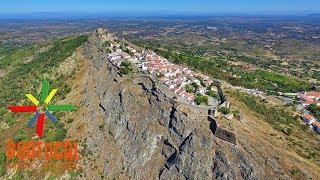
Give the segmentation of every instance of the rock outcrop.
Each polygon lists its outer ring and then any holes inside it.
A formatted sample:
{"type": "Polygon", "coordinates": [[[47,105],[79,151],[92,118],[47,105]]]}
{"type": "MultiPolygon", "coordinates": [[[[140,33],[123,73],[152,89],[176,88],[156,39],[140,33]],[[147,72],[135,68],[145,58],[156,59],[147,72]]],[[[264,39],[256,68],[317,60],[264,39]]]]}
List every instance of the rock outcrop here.
{"type": "MultiPolygon", "coordinates": [[[[79,107],[74,123],[70,128],[70,133],[73,137],[81,139],[82,155],[81,167],[83,168],[83,178],[96,179],[102,177],[108,179],[116,178],[125,179],[269,179],[270,170],[264,165],[259,164],[256,159],[242,148],[222,140],[212,134],[209,121],[206,115],[191,113],[187,108],[183,108],[161,91],[154,79],[139,73],[129,76],[122,76],[116,68],[107,61],[107,54],[102,46],[98,36],[92,35],[83,48],[82,75],[78,85],[74,87],[79,95],[71,95],[75,102],[79,107]]],[[[278,177],[286,179],[285,172],[278,177]]],[[[275,174],[279,172],[271,172],[275,174]]]]}

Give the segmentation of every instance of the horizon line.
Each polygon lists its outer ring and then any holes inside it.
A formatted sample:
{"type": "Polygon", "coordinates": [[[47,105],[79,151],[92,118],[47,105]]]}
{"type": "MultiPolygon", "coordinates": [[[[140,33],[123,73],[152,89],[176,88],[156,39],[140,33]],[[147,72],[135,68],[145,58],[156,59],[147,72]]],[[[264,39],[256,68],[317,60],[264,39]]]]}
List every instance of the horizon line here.
{"type": "Polygon", "coordinates": [[[140,18],[138,17],[150,18],[154,17],[161,18],[166,17],[164,18],[173,17],[208,17],[227,16],[231,17],[232,16],[279,16],[289,16],[293,17],[304,16],[320,15],[320,13],[314,12],[283,12],[279,13],[271,12],[222,12],[209,13],[183,12],[172,12],[174,11],[166,12],[126,12],[124,15],[121,11],[115,12],[61,12],[55,11],[57,12],[23,12],[15,13],[17,12],[9,13],[0,13],[0,19],[44,19],[42,18],[51,19],[76,18],[90,18],[88,19],[97,18],[140,18]]]}

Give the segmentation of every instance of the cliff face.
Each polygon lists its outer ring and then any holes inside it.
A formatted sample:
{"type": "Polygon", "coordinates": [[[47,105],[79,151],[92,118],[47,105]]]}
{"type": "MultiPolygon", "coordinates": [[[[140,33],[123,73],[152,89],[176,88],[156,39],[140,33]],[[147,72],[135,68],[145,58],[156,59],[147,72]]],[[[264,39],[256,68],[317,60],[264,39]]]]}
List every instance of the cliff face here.
{"type": "Polygon", "coordinates": [[[268,173],[277,178],[289,179],[287,172],[275,167],[280,166],[271,158],[267,164],[265,159],[260,161],[256,154],[250,152],[248,148],[239,147],[222,140],[213,135],[210,129],[210,124],[205,112],[178,104],[163,93],[153,78],[138,73],[132,76],[121,76],[116,68],[109,63],[97,35],[92,35],[83,48],[81,57],[78,61],[79,75],[73,88],[67,99],[79,106],[79,110],[72,117],[76,120],[71,125],[68,132],[71,137],[80,139],[82,159],[80,165],[83,170],[82,178],[102,178],[138,179],[269,179],[268,173]],[[264,161],[264,164],[259,163],[264,161]]]}

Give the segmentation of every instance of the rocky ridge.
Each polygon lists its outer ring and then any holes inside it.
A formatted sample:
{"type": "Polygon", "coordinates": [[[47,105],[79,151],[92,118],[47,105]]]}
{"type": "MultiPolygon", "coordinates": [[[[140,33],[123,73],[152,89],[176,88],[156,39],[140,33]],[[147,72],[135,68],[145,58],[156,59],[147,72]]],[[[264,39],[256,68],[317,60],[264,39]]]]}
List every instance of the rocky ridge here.
{"type": "MultiPolygon", "coordinates": [[[[81,76],[77,81],[78,84],[73,87],[73,91],[68,95],[68,99],[79,106],[79,111],[72,117],[76,120],[71,126],[68,133],[73,137],[81,139],[81,149],[83,157],[80,165],[83,169],[83,177],[91,179],[97,179],[93,177],[128,179],[271,179],[290,179],[290,173],[281,169],[276,157],[270,157],[267,162],[257,156],[257,152],[248,150],[253,147],[242,142],[238,145],[226,142],[213,135],[207,115],[203,112],[184,107],[167,96],[161,90],[154,79],[139,73],[133,76],[122,76],[116,68],[108,62],[106,53],[98,36],[93,34],[83,48],[80,62],[81,76]]],[[[308,173],[303,173],[306,177],[308,173]]]]}

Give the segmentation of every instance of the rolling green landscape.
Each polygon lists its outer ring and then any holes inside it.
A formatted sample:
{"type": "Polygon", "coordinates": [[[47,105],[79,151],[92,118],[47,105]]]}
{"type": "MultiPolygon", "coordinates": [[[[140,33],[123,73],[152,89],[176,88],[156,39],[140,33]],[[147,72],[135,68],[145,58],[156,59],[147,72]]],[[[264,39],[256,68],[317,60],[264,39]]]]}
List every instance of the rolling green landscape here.
{"type": "Polygon", "coordinates": [[[225,80],[233,85],[237,86],[241,86],[252,89],[258,89],[266,92],[270,94],[277,94],[277,92],[282,92],[287,93],[294,92],[309,91],[312,89],[312,85],[310,82],[294,77],[262,69],[260,69],[253,71],[245,71],[239,67],[228,64],[226,56],[220,56],[213,58],[206,58],[198,56],[193,54],[176,51],[171,51],[172,48],[168,47],[159,47],[159,45],[149,44],[142,44],[138,42],[142,47],[146,47],[147,49],[151,49],[177,64],[183,64],[196,70],[200,71],[213,77],[217,79],[225,80]]]}
{"type": "MultiPolygon", "coordinates": [[[[25,93],[31,93],[35,95],[40,92],[39,91],[42,79],[46,79],[50,81],[52,87],[58,88],[58,92],[54,99],[53,103],[62,99],[71,91],[66,82],[70,77],[54,73],[56,68],[68,57],[72,55],[79,46],[86,42],[88,36],[77,36],[54,41],[46,51],[40,53],[36,53],[37,45],[32,45],[27,47],[19,48],[10,52],[5,55],[5,61],[1,61],[1,67],[10,67],[10,71],[0,80],[0,95],[1,103],[0,115],[7,125],[16,130],[12,133],[15,134],[14,139],[16,142],[30,139],[34,136],[34,128],[26,129],[25,127],[29,119],[34,115],[30,113],[23,114],[21,113],[14,114],[9,112],[6,108],[10,105],[28,105],[32,104],[26,100],[25,93]],[[29,62],[24,62],[20,60],[31,56],[34,58],[29,62]],[[20,131],[14,126],[23,127],[20,131]]],[[[46,126],[50,127],[44,132],[44,139],[50,141],[65,140],[67,132],[63,123],[54,124],[50,121],[46,121],[46,126]]],[[[5,167],[6,159],[4,155],[5,141],[3,131],[7,131],[0,129],[1,136],[0,177],[6,173],[5,167]]],[[[65,115],[62,113],[57,113],[56,115],[60,120],[65,115]]]]}
{"type": "MultiPolygon", "coordinates": [[[[0,21],[0,179],[118,179],[308,179],[320,179],[320,139],[316,122],[320,117],[320,110],[318,106],[320,56],[319,17],[312,15],[303,16],[239,16],[131,18],[37,19],[16,19],[0,21]],[[8,160],[6,154],[6,142],[12,138],[16,143],[28,141],[64,142],[68,139],[77,143],[75,151],[81,159],[73,162],[76,167],[68,168],[69,161],[61,160],[54,160],[48,164],[44,159],[31,160],[29,166],[23,169],[19,167],[20,159],[8,160]],[[58,90],[51,103],[56,105],[71,104],[77,108],[74,112],[52,112],[58,119],[58,123],[53,123],[49,116],[45,117],[44,136],[36,134],[36,124],[31,128],[27,126],[34,113],[12,113],[7,107],[13,105],[33,105],[25,94],[30,93],[39,99],[43,80],[50,81],[50,89],[57,88],[58,90]]],[[[48,105],[41,103],[37,110],[42,112],[48,105]]],[[[61,152],[65,148],[52,148],[61,152]]]]}

